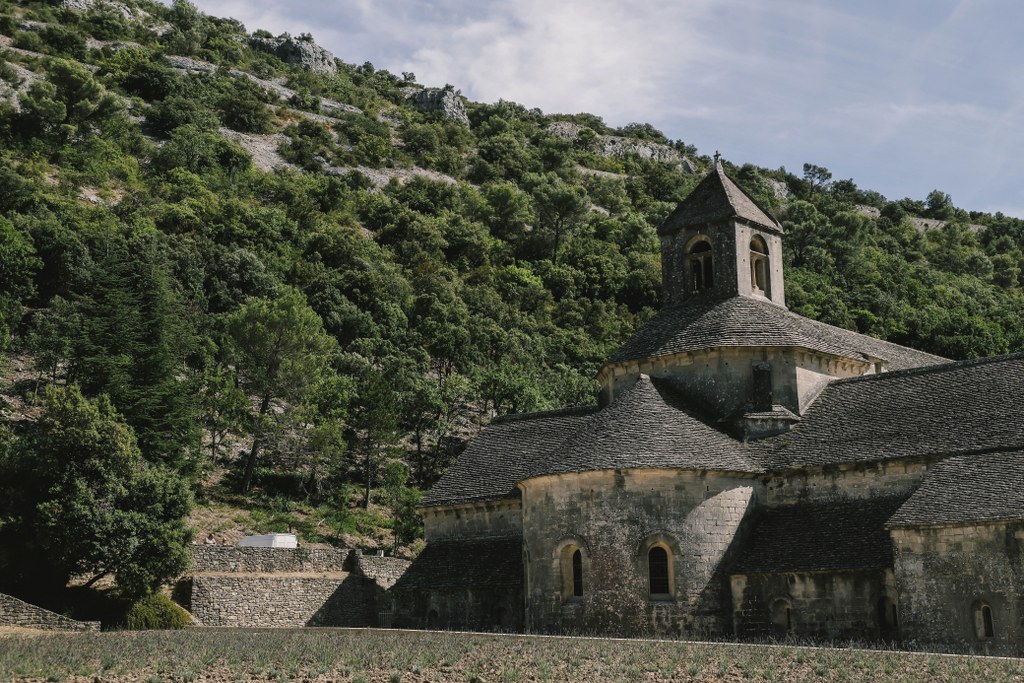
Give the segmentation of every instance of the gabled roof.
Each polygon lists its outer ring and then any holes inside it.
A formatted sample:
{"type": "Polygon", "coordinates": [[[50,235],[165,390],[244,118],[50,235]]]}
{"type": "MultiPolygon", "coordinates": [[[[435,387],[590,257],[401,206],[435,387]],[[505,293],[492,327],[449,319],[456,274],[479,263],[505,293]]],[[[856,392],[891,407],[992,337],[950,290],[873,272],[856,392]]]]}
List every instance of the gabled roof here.
{"type": "Polygon", "coordinates": [[[1024,353],[837,380],[828,385],[798,423],[789,433],[752,443],[751,447],[772,470],[880,461],[899,458],[934,458],[981,451],[1024,449],[1024,353]]]}
{"type": "Polygon", "coordinates": [[[748,457],[744,445],[705,423],[686,407],[673,389],[666,383],[642,376],[633,386],[620,393],[614,402],[602,409],[588,408],[498,418],[485,428],[423,500],[424,507],[518,497],[517,483],[529,478],[552,474],[598,470],[649,468],[708,469],[757,473],[763,469],[748,457]]]}
{"type": "Polygon", "coordinates": [[[716,164],[715,169],[702,180],[659,228],[659,234],[676,232],[681,228],[736,218],[774,232],[782,233],[782,226],[726,175],[721,166],[716,164]]]}
{"type": "Polygon", "coordinates": [[[533,463],[526,478],[560,473],[599,470],[646,468],[710,469],[752,473],[761,472],[762,468],[748,458],[746,451],[739,442],[705,423],[686,407],[681,398],[667,382],[642,375],[633,385],[619,394],[609,406],[591,416],[586,427],[549,454],[533,463]]]}
{"type": "Polygon", "coordinates": [[[926,526],[952,524],[967,524],[1016,519],[1024,519],[1024,450],[1011,451],[953,457],[939,462],[928,474],[921,485],[889,521],[888,527],[926,526]]]}
{"type": "Polygon", "coordinates": [[[597,410],[595,406],[495,418],[468,446],[455,463],[430,490],[421,502],[423,506],[519,497],[516,485],[525,475],[533,462],[546,456],[550,451],[576,432],[586,422],[589,415],[597,410]]]}
{"type": "Polygon", "coordinates": [[[733,297],[725,299],[692,301],[660,311],[644,325],[609,359],[609,363],[638,360],[716,347],[761,346],[791,346],[858,360],[879,359],[887,362],[889,369],[901,369],[945,362],[943,358],[806,318],[768,301],[749,297],[733,297]]]}
{"type": "Polygon", "coordinates": [[[896,498],[845,499],[824,503],[805,503],[768,509],[759,516],[750,532],[750,541],[744,545],[740,555],[729,571],[734,574],[826,571],[893,567],[892,546],[885,522],[905,500],[905,496],[896,498]]]}

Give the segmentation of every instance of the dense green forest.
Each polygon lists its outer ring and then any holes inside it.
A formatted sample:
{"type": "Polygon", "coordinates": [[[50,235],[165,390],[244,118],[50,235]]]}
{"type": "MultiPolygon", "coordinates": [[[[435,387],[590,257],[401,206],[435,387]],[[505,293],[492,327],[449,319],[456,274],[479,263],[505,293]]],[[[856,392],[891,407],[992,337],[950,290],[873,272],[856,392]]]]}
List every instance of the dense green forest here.
{"type": "MultiPolygon", "coordinates": [[[[238,21],[208,17],[187,2],[0,2],[0,142],[0,346],[5,379],[0,445],[0,589],[39,594],[74,577],[114,578],[124,597],[142,597],[184,569],[191,530],[220,531],[234,523],[267,531],[296,527],[305,540],[378,545],[414,553],[421,532],[414,509],[420,493],[440,476],[472,434],[495,415],[591,403],[599,365],[660,305],[660,258],[656,227],[710,167],[710,158],[644,123],[612,129],[597,114],[551,115],[510,102],[465,103],[469,122],[414,106],[415,75],[338,62],[336,72],[309,70],[258,49],[238,21]],[[257,143],[282,162],[272,169],[255,159],[257,143]],[[195,511],[229,512],[203,527],[195,511]],[[613,153],[603,140],[627,138],[613,153]]],[[[956,359],[1024,350],[1024,220],[962,210],[943,192],[893,202],[809,162],[800,173],[727,163],[728,173],[782,221],[785,229],[786,300],[793,311],[830,323],[956,359]]]]}

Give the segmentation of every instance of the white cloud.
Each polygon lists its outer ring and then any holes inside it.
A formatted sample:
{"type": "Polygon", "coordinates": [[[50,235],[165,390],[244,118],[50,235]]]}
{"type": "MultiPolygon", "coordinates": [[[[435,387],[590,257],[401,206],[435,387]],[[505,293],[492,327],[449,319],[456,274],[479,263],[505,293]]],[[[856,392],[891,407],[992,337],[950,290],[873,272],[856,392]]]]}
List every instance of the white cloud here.
{"type": "Polygon", "coordinates": [[[719,147],[729,159],[796,168],[807,160],[890,196],[922,196],[937,186],[965,206],[1020,206],[1024,184],[1017,157],[1024,140],[1018,124],[1024,108],[1024,50],[1015,33],[1024,17],[1024,6],[980,0],[862,0],[855,4],[834,0],[478,0],[194,0],[208,14],[237,17],[249,28],[310,34],[347,63],[369,62],[397,73],[410,70],[426,85],[452,84],[474,101],[513,100],[549,113],[589,111],[613,125],[645,120],[709,153],[719,147]]]}
{"type": "MultiPolygon", "coordinates": [[[[678,84],[715,54],[718,49],[692,27],[710,4],[705,0],[683,3],[624,3],[613,0],[501,0],[487,4],[487,12],[452,12],[446,21],[430,25],[392,26],[395,36],[409,47],[409,56],[401,65],[401,69],[415,72],[421,82],[434,84],[451,83],[479,101],[509,99],[550,112],[589,111],[615,120],[636,119],[667,105],[678,96],[678,84]]],[[[371,21],[386,22],[387,2],[371,21]]]]}

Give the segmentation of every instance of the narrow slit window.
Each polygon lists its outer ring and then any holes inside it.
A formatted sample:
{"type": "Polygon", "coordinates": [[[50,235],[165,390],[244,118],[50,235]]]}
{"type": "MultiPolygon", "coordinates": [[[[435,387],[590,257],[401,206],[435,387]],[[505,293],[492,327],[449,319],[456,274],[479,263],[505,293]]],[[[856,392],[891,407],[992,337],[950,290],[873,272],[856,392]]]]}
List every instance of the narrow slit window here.
{"type": "Polygon", "coordinates": [[[582,555],[581,551],[577,549],[572,556],[572,566],[573,596],[578,597],[583,597],[583,570],[582,555]]]}
{"type": "Polygon", "coordinates": [[[649,580],[650,591],[651,595],[666,595],[670,593],[668,555],[664,547],[657,546],[650,549],[648,556],[649,580]]]}

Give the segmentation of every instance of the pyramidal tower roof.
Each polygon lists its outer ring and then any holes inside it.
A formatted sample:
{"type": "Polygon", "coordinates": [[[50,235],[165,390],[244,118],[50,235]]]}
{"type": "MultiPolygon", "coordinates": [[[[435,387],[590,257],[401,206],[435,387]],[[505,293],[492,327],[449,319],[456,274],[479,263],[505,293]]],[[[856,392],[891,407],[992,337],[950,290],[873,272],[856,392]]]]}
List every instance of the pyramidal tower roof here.
{"type": "Polygon", "coordinates": [[[730,178],[726,174],[716,154],[715,169],[705,177],[660,227],[659,233],[673,233],[682,228],[736,218],[764,229],[782,234],[782,226],[762,208],[730,178]]]}

